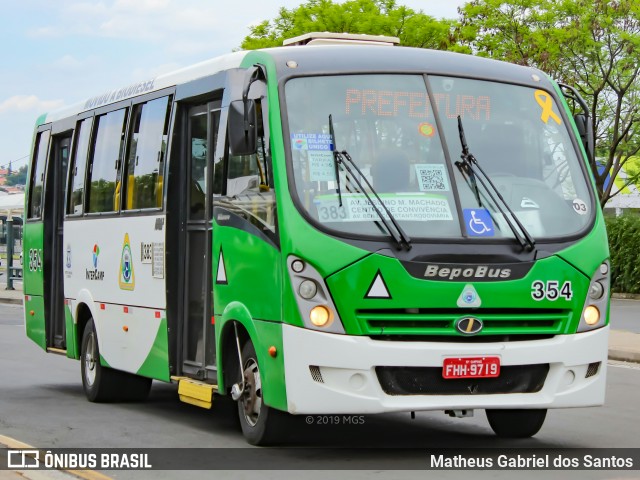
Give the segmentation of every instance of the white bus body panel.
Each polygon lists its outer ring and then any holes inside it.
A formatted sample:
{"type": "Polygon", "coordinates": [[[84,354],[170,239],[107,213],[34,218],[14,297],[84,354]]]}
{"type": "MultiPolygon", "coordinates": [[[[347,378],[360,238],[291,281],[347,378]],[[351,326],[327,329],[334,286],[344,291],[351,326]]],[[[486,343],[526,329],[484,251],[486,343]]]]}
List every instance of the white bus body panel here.
{"type": "Polygon", "coordinates": [[[545,340],[485,343],[407,342],[377,341],[367,337],[328,334],[283,324],[283,344],[285,355],[286,388],[289,412],[297,414],[358,414],[409,411],[490,408],[551,408],[595,406],[604,404],[609,327],[574,335],[559,335],[545,340]],[[442,367],[444,358],[458,355],[463,350],[465,356],[500,356],[502,366],[548,363],[550,367],[544,386],[536,393],[476,395],[388,395],[382,390],[375,370],[375,366],[400,367],[442,367]],[[592,362],[602,362],[599,373],[585,379],[588,366],[592,362]],[[310,373],[310,366],[318,366],[322,381],[310,373]]]}
{"type": "Polygon", "coordinates": [[[163,214],[148,216],[138,216],[66,221],[64,225],[64,253],[65,295],[74,319],[77,324],[78,305],[85,303],[91,310],[98,337],[100,353],[110,367],[134,373],[139,370],[152,348],[166,309],[165,232],[165,219],[163,214]],[[126,274],[126,261],[130,262],[131,274],[126,274]]]}

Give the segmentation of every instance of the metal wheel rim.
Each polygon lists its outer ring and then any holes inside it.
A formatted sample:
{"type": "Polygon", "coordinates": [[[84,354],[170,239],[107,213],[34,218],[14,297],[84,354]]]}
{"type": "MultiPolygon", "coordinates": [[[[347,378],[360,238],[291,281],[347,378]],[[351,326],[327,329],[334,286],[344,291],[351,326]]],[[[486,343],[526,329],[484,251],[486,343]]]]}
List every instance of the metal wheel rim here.
{"type": "Polygon", "coordinates": [[[84,375],[87,385],[92,386],[95,382],[97,366],[96,351],[97,350],[96,345],[95,334],[91,333],[88,340],[84,357],[84,375]]]}
{"type": "Polygon", "coordinates": [[[245,390],[242,399],[243,414],[247,424],[254,428],[257,423],[261,412],[262,400],[261,379],[258,365],[255,359],[251,358],[245,362],[244,372],[245,386],[245,390]]]}

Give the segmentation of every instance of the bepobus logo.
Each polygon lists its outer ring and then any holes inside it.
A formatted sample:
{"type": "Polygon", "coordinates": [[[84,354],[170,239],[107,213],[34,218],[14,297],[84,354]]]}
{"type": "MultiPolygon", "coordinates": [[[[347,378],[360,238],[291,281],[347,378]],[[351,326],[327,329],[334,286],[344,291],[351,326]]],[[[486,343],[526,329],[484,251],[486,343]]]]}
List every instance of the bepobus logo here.
{"type": "Polygon", "coordinates": [[[40,452],[37,450],[8,450],[8,469],[37,469],[40,465],[39,456],[40,452]]]}
{"type": "Polygon", "coordinates": [[[512,272],[511,268],[496,268],[485,265],[480,265],[472,267],[453,267],[428,264],[423,277],[428,278],[436,278],[449,280],[462,279],[507,279],[511,277],[512,272]]]}

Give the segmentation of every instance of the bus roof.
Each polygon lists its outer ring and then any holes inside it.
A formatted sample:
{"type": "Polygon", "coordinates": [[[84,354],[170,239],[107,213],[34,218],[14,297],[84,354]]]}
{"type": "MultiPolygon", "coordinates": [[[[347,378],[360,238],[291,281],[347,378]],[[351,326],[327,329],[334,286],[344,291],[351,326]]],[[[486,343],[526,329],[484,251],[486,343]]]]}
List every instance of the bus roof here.
{"type": "MultiPolygon", "coordinates": [[[[413,73],[458,76],[510,82],[540,87],[540,81],[546,82],[548,77],[536,69],[475,56],[442,51],[407,47],[356,45],[346,43],[341,45],[314,45],[278,47],[260,50],[274,59],[279,79],[302,75],[341,73],[413,73]]],[[[47,123],[65,118],[112,103],[202,78],[225,70],[239,67],[250,51],[240,51],[221,56],[145,81],[108,91],[71,106],[49,113],[43,123],[47,123]]]]}

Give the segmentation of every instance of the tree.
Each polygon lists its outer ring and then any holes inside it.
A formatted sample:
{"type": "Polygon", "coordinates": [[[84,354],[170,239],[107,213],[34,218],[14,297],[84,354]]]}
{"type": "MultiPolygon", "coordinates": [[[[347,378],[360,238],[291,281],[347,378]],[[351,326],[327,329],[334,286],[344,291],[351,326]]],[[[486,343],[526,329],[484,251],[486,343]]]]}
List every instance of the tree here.
{"type": "Polygon", "coordinates": [[[26,185],[27,169],[27,165],[21,167],[16,171],[6,177],[6,186],[21,185],[26,185]]]}
{"type": "Polygon", "coordinates": [[[242,41],[241,49],[252,49],[281,46],[283,40],[310,32],[322,31],[394,36],[400,37],[401,45],[428,48],[447,49],[455,46],[453,32],[456,21],[446,20],[438,20],[421,12],[416,12],[409,8],[397,5],[395,0],[349,0],[343,3],[338,3],[331,0],[308,0],[304,4],[290,10],[281,7],[278,17],[272,21],[266,20],[250,28],[251,33],[242,41]]]}
{"type": "MultiPolygon", "coordinates": [[[[596,119],[593,130],[596,141],[596,155],[602,161],[590,160],[602,206],[620,191],[612,182],[606,182],[607,176],[616,177],[624,165],[640,151],[640,86],[638,81],[640,69],[640,3],[634,0],[474,0],[461,8],[462,18],[457,32],[459,41],[477,54],[539,68],[564,83],[574,86],[586,100],[592,117],[596,119]]],[[[633,175],[626,182],[637,181],[633,175]]]]}

